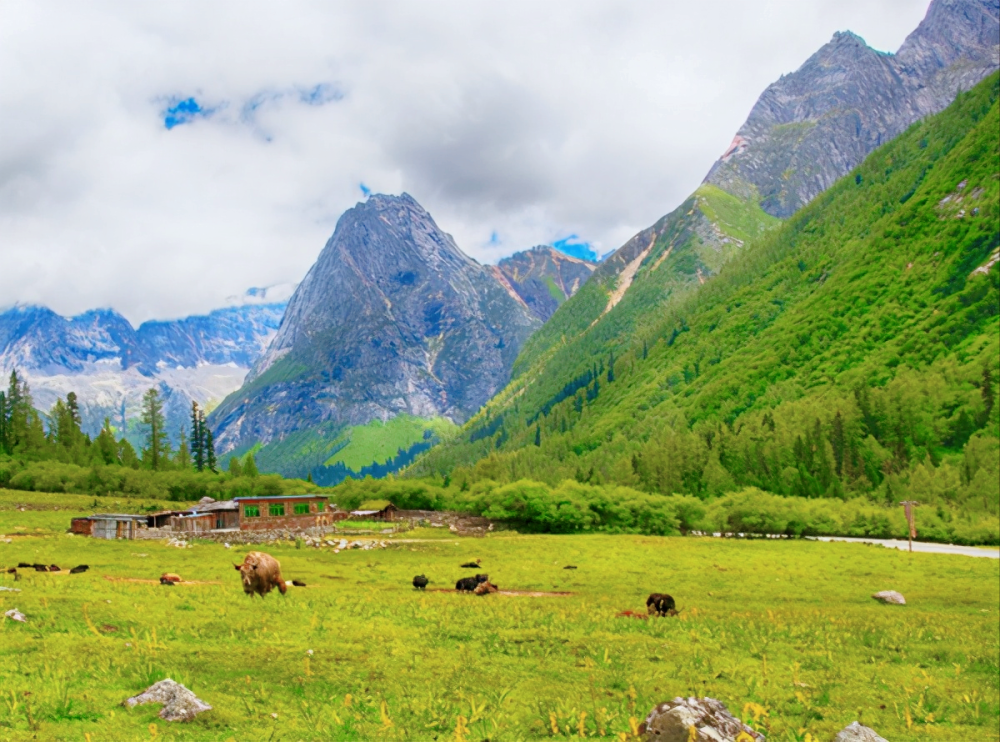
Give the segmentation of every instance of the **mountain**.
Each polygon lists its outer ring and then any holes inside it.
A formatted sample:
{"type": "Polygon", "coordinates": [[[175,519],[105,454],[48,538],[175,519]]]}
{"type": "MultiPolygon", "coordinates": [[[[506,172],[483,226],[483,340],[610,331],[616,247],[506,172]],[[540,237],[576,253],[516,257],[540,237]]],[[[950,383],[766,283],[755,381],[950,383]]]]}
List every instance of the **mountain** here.
{"type": "Polygon", "coordinates": [[[685,493],[705,498],[746,486],[805,497],[866,495],[887,503],[910,498],[926,502],[952,502],[979,512],[999,512],[1000,410],[996,388],[1000,369],[1000,74],[994,73],[942,113],[916,124],[763,238],[750,244],[701,289],[677,298],[659,314],[647,316],[637,332],[600,361],[557,386],[524,385],[515,400],[504,393],[477,415],[451,444],[436,448],[412,468],[414,474],[448,475],[455,484],[487,479],[503,482],[527,478],[554,484],[564,479],[628,485],[653,493],[685,493]]]}
{"type": "Polygon", "coordinates": [[[57,399],[73,391],[79,396],[84,431],[95,435],[106,416],[122,431],[128,432],[139,413],[139,400],[148,387],[158,387],[166,402],[166,410],[171,431],[176,432],[186,423],[192,399],[204,405],[219,401],[240,386],[247,371],[277,331],[285,307],[283,303],[262,304],[248,303],[178,320],[145,322],[136,330],[123,316],[110,309],[92,310],[71,318],[63,317],[44,307],[19,305],[0,313],[0,371],[5,377],[15,369],[28,380],[36,406],[47,411],[57,399]]]}
{"type": "Polygon", "coordinates": [[[264,444],[257,457],[261,467],[300,474],[326,462],[351,442],[350,428],[402,416],[431,421],[442,419],[461,424],[506,384],[517,352],[540,322],[510,283],[464,254],[411,196],[375,195],[346,212],[312,268],[293,294],[278,333],[251,371],[243,387],[225,400],[209,417],[221,453],[264,444]]]}
{"type": "Polygon", "coordinates": [[[534,315],[544,322],[550,318],[557,308],[576,292],[591,277],[597,263],[567,255],[548,246],[537,246],[503,259],[492,269],[496,278],[516,293],[534,315]]]}
{"type": "MultiPolygon", "coordinates": [[[[748,245],[766,239],[788,210],[809,201],[875,149],[928,113],[945,107],[960,89],[968,88],[998,66],[999,13],[997,0],[934,0],[919,27],[909,36],[896,55],[874,52],[855,35],[839,33],[795,72],[785,76],[764,91],[732,145],[710,170],[702,185],[677,208],[627,242],[598,266],[590,280],[561,306],[527,344],[515,363],[512,382],[498,397],[491,413],[515,408],[526,420],[540,414],[549,401],[604,363],[652,317],[664,314],[671,305],[705,286],[748,245]]],[[[461,436],[452,445],[461,447],[461,436]]]]}
{"type": "Polygon", "coordinates": [[[758,201],[765,212],[785,219],[858,164],[872,150],[903,132],[911,123],[948,106],[959,90],[968,90],[1000,65],[1000,4],[995,0],[934,0],[919,27],[909,35],[895,55],[877,52],[851,32],[838,32],[795,73],[783,77],[765,90],[723,156],[717,161],[704,181],[745,199],[758,201]]]}

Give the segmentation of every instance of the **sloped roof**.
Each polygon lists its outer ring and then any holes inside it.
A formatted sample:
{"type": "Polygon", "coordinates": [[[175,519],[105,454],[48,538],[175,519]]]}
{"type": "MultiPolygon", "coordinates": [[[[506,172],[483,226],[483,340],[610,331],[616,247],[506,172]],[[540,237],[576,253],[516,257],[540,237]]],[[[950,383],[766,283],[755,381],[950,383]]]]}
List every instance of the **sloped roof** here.
{"type": "Polygon", "coordinates": [[[358,510],[361,511],[381,511],[390,506],[395,507],[389,500],[369,500],[371,501],[366,501],[360,504],[358,510]]]}

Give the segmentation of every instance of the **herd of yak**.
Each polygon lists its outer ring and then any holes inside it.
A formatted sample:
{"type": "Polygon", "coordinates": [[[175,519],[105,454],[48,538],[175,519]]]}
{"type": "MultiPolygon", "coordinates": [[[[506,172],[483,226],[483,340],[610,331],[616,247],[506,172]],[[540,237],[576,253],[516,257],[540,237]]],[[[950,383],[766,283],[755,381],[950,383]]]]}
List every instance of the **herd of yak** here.
{"type": "MultiPolygon", "coordinates": [[[[253,551],[247,554],[241,564],[234,564],[234,568],[240,572],[243,589],[248,596],[259,595],[263,598],[276,587],[282,595],[286,594],[288,585],[305,586],[303,582],[296,580],[286,583],[281,574],[280,563],[271,555],[263,552],[253,551]]],[[[486,573],[459,579],[454,587],[456,591],[484,595],[498,592],[498,587],[490,582],[486,573]]],[[[653,593],[646,599],[647,613],[653,616],[677,616],[674,598],[667,594],[653,593]]],[[[31,569],[42,572],[60,572],[58,565],[30,564],[22,561],[14,568],[9,568],[7,572],[14,575],[15,580],[21,579],[17,569],[31,569]]],[[[171,586],[181,581],[180,577],[170,572],[160,577],[160,584],[171,586]]],[[[424,590],[430,581],[425,575],[416,575],[412,581],[414,588],[424,590]]],[[[89,565],[80,565],[69,570],[72,575],[88,571],[89,565]]],[[[461,564],[461,568],[478,569],[481,565],[481,560],[461,564]]]]}

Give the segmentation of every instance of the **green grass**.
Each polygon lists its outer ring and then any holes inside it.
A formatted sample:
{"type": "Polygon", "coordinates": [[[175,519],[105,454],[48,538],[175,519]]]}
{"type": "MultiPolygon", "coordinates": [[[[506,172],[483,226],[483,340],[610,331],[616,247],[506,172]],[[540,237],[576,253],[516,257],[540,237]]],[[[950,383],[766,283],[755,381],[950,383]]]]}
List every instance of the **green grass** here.
{"type": "MultiPolygon", "coordinates": [[[[333,552],[271,546],[287,579],[303,579],[308,587],[253,601],[243,595],[231,565],[247,550],[202,543],[181,551],[158,542],[109,542],[63,535],[24,537],[0,546],[0,564],[33,561],[92,565],[85,575],[25,574],[18,593],[0,592],[0,609],[19,608],[29,623],[0,622],[0,740],[142,740],[258,740],[453,739],[460,715],[471,730],[466,740],[530,740],[577,735],[582,713],[586,736],[615,739],[656,703],[682,694],[717,697],[738,715],[750,701],[768,709],[760,724],[771,740],[827,739],[857,717],[890,740],[998,740],[1000,567],[996,560],[907,553],[849,544],[610,536],[525,536],[505,531],[483,539],[401,541],[386,550],[333,552]],[[122,708],[120,702],[166,676],[185,684],[214,707],[188,725],[168,724],[157,718],[158,707],[122,708]],[[441,592],[417,593],[408,584],[413,575],[424,572],[438,589],[469,573],[457,565],[473,558],[504,589],[572,592],[571,597],[478,597],[441,592]],[[641,611],[649,591],[670,591],[682,609],[681,618],[644,621],[614,617],[622,609],[641,611]],[[104,576],[155,579],[164,571],[215,584],[180,586],[108,581],[104,576]],[[905,608],[880,605],[868,596],[881,589],[898,589],[909,601],[905,608]]],[[[15,585],[4,573],[0,585],[15,585]]]]}
{"type": "Polygon", "coordinates": [[[341,463],[356,472],[373,463],[383,464],[396,456],[400,450],[405,451],[415,444],[424,440],[424,432],[429,430],[442,440],[449,438],[458,427],[446,418],[420,418],[408,415],[400,415],[385,422],[374,420],[368,424],[351,428],[344,434],[349,442],[326,461],[326,467],[341,463]]]}

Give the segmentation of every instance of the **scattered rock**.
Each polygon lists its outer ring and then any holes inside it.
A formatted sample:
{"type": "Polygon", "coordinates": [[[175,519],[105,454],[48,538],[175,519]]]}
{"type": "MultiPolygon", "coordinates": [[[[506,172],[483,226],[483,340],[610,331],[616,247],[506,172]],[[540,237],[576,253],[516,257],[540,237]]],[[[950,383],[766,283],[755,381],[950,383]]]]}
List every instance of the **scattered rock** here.
{"type": "Polygon", "coordinates": [[[639,728],[645,742],[733,742],[741,733],[755,742],[764,742],[765,737],[736,719],[720,701],[710,698],[678,698],[655,706],[639,728]],[[690,730],[693,726],[695,730],[693,737],[690,730]]]}
{"type": "Polygon", "coordinates": [[[164,705],[158,716],[167,721],[192,721],[198,713],[210,710],[213,708],[198,698],[184,686],[168,678],[151,686],[143,693],[127,699],[122,704],[129,707],[150,703],[159,703],[164,705]]]}
{"type": "Polygon", "coordinates": [[[882,591],[874,594],[870,597],[884,603],[900,605],[905,605],[906,603],[904,596],[896,591],[882,591]]]}
{"type": "Polygon", "coordinates": [[[11,592],[21,592],[21,590],[17,588],[12,588],[4,586],[0,586],[0,592],[8,591],[11,592]]]}
{"type": "Polygon", "coordinates": [[[836,737],[834,742],[889,742],[872,730],[856,721],[843,729],[836,737]]]}
{"type": "Polygon", "coordinates": [[[27,622],[25,615],[16,609],[11,609],[4,613],[5,617],[18,622],[25,623],[27,622]]]}

